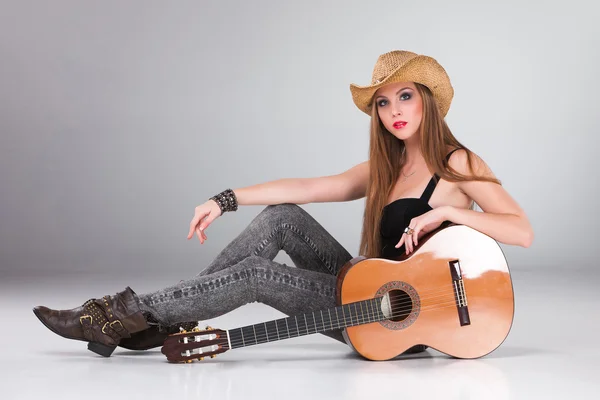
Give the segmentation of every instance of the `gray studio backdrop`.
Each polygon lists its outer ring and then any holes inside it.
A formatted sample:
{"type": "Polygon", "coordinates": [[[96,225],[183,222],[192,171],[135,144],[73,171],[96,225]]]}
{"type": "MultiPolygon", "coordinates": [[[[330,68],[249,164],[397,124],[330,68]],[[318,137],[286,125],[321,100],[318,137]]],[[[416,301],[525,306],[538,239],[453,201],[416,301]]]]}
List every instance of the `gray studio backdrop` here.
{"type": "MultiPolygon", "coordinates": [[[[361,1],[101,1],[1,1],[0,20],[0,268],[4,277],[44,276],[101,271],[118,278],[118,273],[170,273],[176,281],[202,270],[264,207],[251,205],[223,216],[207,230],[209,240],[203,245],[186,237],[195,206],[217,192],[282,178],[320,176],[339,173],[368,158],[368,117],[353,106],[348,84],[368,84],[377,55],[397,48],[433,56],[447,69],[456,92],[447,120],[456,137],[485,159],[530,217],[537,237],[530,249],[501,245],[513,269],[560,267],[595,267],[598,182],[598,81],[599,49],[598,6],[592,1],[437,1],[433,2],[361,1]]],[[[364,200],[303,206],[353,254],[357,253],[364,200]]]]}

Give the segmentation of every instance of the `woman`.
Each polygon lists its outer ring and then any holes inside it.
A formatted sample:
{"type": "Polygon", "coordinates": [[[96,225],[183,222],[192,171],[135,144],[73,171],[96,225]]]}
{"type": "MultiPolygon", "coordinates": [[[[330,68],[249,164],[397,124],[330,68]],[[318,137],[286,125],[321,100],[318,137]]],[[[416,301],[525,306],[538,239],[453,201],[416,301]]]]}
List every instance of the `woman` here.
{"type": "MultiPolygon", "coordinates": [[[[227,245],[206,269],[193,278],[155,292],[138,295],[129,287],[115,295],[89,300],[81,306],[70,310],[54,310],[41,306],[33,308],[35,315],[52,331],[64,337],[89,342],[88,349],[108,357],[118,345],[131,349],[145,349],[160,346],[167,335],[196,325],[196,321],[214,318],[250,302],[258,301],[291,315],[335,306],[336,275],[343,265],[353,258],[325,229],[297,204],[348,201],[367,197],[359,253],[367,257],[395,258],[412,252],[422,236],[448,221],[469,226],[503,243],[529,247],[533,239],[533,231],[525,213],[504,189],[483,160],[460,143],[452,134],[444,120],[454,94],[447,72],[432,58],[406,51],[393,51],[379,56],[374,68],[371,86],[350,86],[355,105],[371,117],[369,161],[357,165],[341,174],[311,179],[284,179],[235,190],[227,189],[196,208],[187,239],[196,234],[201,244],[207,239],[206,228],[223,213],[237,210],[238,205],[268,205],[232,242],[227,245]],[[289,255],[296,268],[272,261],[281,249],[289,255]],[[472,209],[476,202],[484,212],[477,212],[472,209]]],[[[344,342],[340,329],[323,334],[344,342]]],[[[425,346],[417,346],[411,351],[421,351],[425,346]]]]}

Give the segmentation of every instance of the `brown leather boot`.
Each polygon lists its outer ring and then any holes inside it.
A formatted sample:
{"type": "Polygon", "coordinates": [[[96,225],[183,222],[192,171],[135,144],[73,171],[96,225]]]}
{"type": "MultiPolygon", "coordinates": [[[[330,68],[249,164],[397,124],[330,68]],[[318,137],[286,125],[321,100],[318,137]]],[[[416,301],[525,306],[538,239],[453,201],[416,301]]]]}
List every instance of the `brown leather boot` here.
{"type": "Polygon", "coordinates": [[[188,332],[197,327],[198,321],[193,322],[185,322],[172,325],[166,328],[160,329],[155,325],[151,325],[149,329],[132,334],[130,338],[124,338],[120,341],[119,346],[131,350],[147,350],[153,348],[162,346],[166,337],[171,334],[180,332],[180,327],[188,332]]]}
{"type": "Polygon", "coordinates": [[[148,329],[149,326],[138,305],[137,294],[128,286],[124,291],[120,292],[115,295],[105,296],[100,299],[90,299],[81,306],[68,310],[55,310],[42,306],[33,307],[33,312],[44,325],[55,333],[65,338],[84,341],[88,341],[88,349],[105,357],[109,357],[122,339],[131,337],[131,334],[148,329]]]}

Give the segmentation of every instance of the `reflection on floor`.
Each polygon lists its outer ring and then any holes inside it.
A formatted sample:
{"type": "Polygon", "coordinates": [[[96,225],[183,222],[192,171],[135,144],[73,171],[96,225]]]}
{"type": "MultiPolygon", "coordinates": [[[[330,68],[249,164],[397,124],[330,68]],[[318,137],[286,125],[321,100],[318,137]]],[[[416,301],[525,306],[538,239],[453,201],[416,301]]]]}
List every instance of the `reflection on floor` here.
{"type": "MultiPolygon", "coordinates": [[[[189,364],[169,364],[158,349],[140,352],[118,348],[111,358],[102,358],[88,351],[85,343],[64,339],[47,330],[33,315],[31,308],[39,303],[54,308],[69,308],[79,305],[89,298],[116,292],[125,285],[79,278],[39,280],[33,284],[29,278],[11,278],[0,283],[0,299],[2,306],[2,399],[37,399],[45,397],[67,399],[105,399],[109,397],[133,399],[272,399],[367,399],[391,395],[406,399],[420,398],[471,399],[592,398],[600,387],[595,370],[600,350],[598,339],[600,299],[597,292],[600,276],[583,271],[534,270],[520,271],[514,267],[512,272],[516,298],[516,315],[510,335],[497,351],[477,360],[456,360],[434,350],[385,362],[365,361],[346,346],[320,335],[313,335],[227,352],[215,358],[189,364]]],[[[201,323],[225,329],[282,317],[280,313],[261,304],[249,304],[225,316],[201,323]]],[[[129,284],[139,292],[168,285],[171,281],[144,278],[143,284],[129,284]]]]}

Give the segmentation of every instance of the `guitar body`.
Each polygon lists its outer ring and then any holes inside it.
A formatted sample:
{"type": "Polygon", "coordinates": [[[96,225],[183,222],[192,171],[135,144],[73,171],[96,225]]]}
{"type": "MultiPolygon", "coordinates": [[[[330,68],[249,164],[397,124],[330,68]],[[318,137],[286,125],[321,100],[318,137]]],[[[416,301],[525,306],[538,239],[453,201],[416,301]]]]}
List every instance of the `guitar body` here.
{"type": "Polygon", "coordinates": [[[511,328],[514,311],[514,295],[508,265],[501,249],[495,240],[467,226],[451,224],[423,237],[419,244],[410,255],[394,260],[358,257],[350,261],[343,267],[338,276],[338,304],[346,304],[370,299],[390,293],[390,320],[346,327],[343,332],[347,343],[362,356],[371,360],[387,360],[397,356],[415,345],[422,344],[457,358],[478,358],[495,350],[505,339],[511,328]]]}

